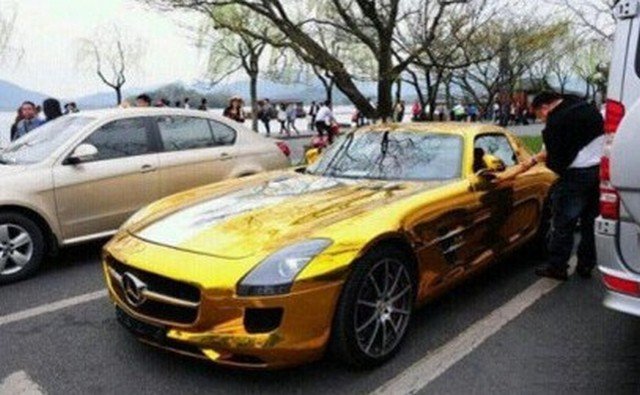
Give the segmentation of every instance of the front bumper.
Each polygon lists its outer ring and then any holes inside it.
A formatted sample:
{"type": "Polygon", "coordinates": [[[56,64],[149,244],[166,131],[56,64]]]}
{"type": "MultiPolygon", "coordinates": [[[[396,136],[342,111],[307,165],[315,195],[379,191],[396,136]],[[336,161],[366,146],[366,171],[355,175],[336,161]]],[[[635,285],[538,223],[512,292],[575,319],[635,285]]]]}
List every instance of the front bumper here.
{"type": "MultiPolygon", "coordinates": [[[[618,229],[614,221],[603,219],[599,217],[596,221],[595,234],[598,268],[603,275],[607,275],[633,282],[640,283],[640,274],[631,271],[624,263],[618,251],[616,237],[618,229]]],[[[607,288],[605,292],[603,303],[607,308],[636,316],[640,316],[640,297],[621,293],[607,288]]]]}
{"type": "MultiPolygon", "coordinates": [[[[147,327],[152,330],[133,330],[134,334],[143,342],[175,352],[209,360],[225,365],[248,368],[279,368],[297,365],[321,358],[329,338],[333,315],[343,282],[340,278],[329,279],[324,278],[313,285],[308,283],[303,287],[293,287],[291,294],[266,297],[238,297],[235,293],[235,281],[224,289],[203,284],[202,279],[212,274],[201,270],[182,271],[163,270],[162,265],[158,265],[158,270],[150,270],[149,257],[139,253],[118,257],[119,250],[107,247],[105,248],[104,271],[111,299],[120,311],[120,322],[130,317],[134,326],[147,327]],[[136,307],[125,294],[122,279],[118,279],[110,265],[112,258],[121,263],[120,270],[129,270],[138,275],[150,272],[154,276],[199,288],[200,293],[195,319],[188,322],[181,315],[179,320],[174,320],[169,316],[158,317],[167,311],[158,309],[146,311],[140,306],[136,307]],[[278,320],[260,324],[260,314],[281,312],[278,320]],[[249,322],[249,316],[253,317],[254,325],[249,322]]],[[[180,262],[180,267],[202,267],[197,260],[202,258],[186,252],[151,245],[155,255],[169,262],[180,262]]],[[[161,301],[173,300],[159,297],[161,301]]]]}

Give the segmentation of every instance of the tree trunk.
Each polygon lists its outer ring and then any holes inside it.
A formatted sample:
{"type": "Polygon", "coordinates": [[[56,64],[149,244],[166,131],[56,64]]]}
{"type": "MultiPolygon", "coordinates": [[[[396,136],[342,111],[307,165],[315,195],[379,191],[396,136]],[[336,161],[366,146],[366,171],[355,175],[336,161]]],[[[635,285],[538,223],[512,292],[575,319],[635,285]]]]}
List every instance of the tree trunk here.
{"type": "Polygon", "coordinates": [[[122,96],[121,87],[119,86],[115,87],[114,88],[114,89],[116,93],[117,102],[117,106],[119,106],[122,102],[122,96]]]}
{"type": "Polygon", "coordinates": [[[402,84],[402,80],[403,79],[399,78],[396,80],[396,84],[395,101],[396,103],[400,101],[401,99],[402,84]]]}
{"type": "Polygon", "coordinates": [[[258,128],[257,105],[257,91],[258,73],[250,73],[250,92],[251,112],[252,130],[258,134],[258,128]]]}
{"type": "Polygon", "coordinates": [[[330,80],[328,84],[325,85],[326,96],[326,100],[332,103],[333,101],[332,97],[333,95],[333,89],[334,85],[333,80],[330,80]]]}

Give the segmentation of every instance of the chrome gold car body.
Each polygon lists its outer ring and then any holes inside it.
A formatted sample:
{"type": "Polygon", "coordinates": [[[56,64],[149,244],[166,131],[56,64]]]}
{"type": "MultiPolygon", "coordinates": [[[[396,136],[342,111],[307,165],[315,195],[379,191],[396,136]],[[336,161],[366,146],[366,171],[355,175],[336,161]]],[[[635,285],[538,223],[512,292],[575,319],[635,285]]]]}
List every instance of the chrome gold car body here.
{"type": "MultiPolygon", "coordinates": [[[[222,364],[254,368],[275,368],[305,363],[323,356],[332,335],[332,326],[343,289],[358,262],[384,245],[402,253],[406,263],[392,258],[383,261],[384,276],[412,290],[408,308],[395,303],[405,296],[389,285],[388,295],[359,292],[360,304],[374,308],[377,319],[403,331],[407,320],[389,317],[430,300],[534,237],[537,231],[549,187],[556,177],[541,165],[500,185],[478,175],[478,150],[509,160],[506,173],[531,156],[517,139],[499,127],[451,123],[383,125],[357,131],[356,135],[388,133],[382,136],[383,151],[387,140],[397,144],[390,133],[429,134],[454,138],[460,141],[459,171],[446,178],[426,180],[346,178],[317,173],[309,174],[299,169],[268,173],[206,186],[160,200],[135,215],[104,248],[104,268],[110,294],[118,308],[139,325],[164,331],[158,339],[141,330],[133,331],[145,342],[186,354],[203,357],[222,364]],[[280,288],[272,294],[240,296],[238,287],[250,274],[281,250],[309,240],[330,240],[300,270],[289,288],[280,288]],[[122,278],[126,272],[143,282],[147,301],[137,306],[126,298],[122,278]]],[[[364,334],[360,341],[373,357],[398,343],[387,332],[383,341],[370,331],[368,339],[364,334]]],[[[367,317],[355,318],[358,328],[367,323],[367,317]]]]}

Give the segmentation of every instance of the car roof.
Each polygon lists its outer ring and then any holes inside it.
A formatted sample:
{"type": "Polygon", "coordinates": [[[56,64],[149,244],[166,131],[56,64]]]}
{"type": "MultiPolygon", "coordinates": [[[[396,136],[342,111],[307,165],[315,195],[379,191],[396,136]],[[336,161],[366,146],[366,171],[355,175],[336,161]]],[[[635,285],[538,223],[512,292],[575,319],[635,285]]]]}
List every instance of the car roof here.
{"type": "Polygon", "coordinates": [[[67,114],[70,116],[83,116],[101,118],[141,116],[156,115],[180,115],[203,116],[217,118],[221,118],[210,111],[194,110],[169,107],[130,107],[128,108],[112,108],[89,110],[83,110],[77,113],[67,114]]]}
{"type": "Polygon", "coordinates": [[[491,124],[476,123],[456,122],[413,122],[409,123],[384,123],[367,126],[357,129],[358,132],[380,132],[384,131],[399,132],[406,131],[430,133],[434,133],[453,134],[463,136],[474,136],[478,134],[489,133],[509,133],[508,130],[497,125],[491,124]]]}

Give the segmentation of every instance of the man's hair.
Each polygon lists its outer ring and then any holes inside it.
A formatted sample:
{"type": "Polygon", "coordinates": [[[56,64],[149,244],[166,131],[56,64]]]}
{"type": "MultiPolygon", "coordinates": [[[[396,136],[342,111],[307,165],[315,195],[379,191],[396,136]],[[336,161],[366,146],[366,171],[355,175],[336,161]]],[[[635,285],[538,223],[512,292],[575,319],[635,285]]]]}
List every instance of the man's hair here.
{"type": "Polygon", "coordinates": [[[562,95],[558,93],[549,91],[545,91],[540,93],[534,97],[531,104],[532,110],[536,110],[545,105],[552,103],[557,100],[562,99],[562,95]]]}
{"type": "Polygon", "coordinates": [[[152,100],[150,96],[146,94],[139,94],[141,95],[137,96],[136,100],[140,100],[145,102],[149,104],[151,104],[152,100]]]}
{"type": "Polygon", "coordinates": [[[35,110],[36,106],[35,103],[31,101],[24,101],[21,105],[21,107],[25,105],[29,105],[33,107],[35,110]]]}

